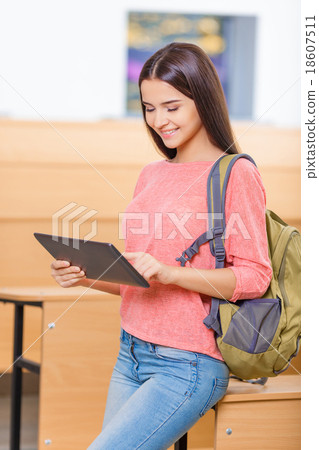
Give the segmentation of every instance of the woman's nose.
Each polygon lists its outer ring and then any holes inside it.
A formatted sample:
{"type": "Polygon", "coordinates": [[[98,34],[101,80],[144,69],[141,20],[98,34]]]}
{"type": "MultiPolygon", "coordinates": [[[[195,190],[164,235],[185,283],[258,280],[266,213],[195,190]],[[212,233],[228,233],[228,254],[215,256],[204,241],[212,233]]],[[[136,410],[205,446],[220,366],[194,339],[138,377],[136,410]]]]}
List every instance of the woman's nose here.
{"type": "Polygon", "coordinates": [[[157,111],[155,112],[154,121],[154,127],[159,129],[166,125],[169,122],[167,117],[165,111],[157,111]]]}

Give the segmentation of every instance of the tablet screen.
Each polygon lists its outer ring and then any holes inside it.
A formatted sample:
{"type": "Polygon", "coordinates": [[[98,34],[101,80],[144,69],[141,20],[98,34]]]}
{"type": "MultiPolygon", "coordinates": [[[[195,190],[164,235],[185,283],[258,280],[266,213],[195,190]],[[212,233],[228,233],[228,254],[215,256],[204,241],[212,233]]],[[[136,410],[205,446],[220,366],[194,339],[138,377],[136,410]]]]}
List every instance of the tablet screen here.
{"type": "Polygon", "coordinates": [[[109,243],[69,238],[40,233],[34,233],[35,237],[46,250],[56,259],[69,261],[71,265],[78,266],[86,273],[87,278],[135,286],[145,287],[149,287],[149,283],[136,270],[129,262],[116,248],[113,244],[109,243]]]}

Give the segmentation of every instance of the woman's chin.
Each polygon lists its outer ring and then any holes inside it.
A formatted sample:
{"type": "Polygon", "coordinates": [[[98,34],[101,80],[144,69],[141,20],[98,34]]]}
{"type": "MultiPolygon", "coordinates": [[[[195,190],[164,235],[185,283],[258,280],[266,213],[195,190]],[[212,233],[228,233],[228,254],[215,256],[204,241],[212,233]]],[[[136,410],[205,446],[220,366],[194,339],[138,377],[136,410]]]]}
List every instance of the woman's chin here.
{"type": "Polygon", "coordinates": [[[170,149],[175,149],[176,147],[176,143],[171,142],[168,140],[162,139],[163,142],[166,147],[170,149]]]}

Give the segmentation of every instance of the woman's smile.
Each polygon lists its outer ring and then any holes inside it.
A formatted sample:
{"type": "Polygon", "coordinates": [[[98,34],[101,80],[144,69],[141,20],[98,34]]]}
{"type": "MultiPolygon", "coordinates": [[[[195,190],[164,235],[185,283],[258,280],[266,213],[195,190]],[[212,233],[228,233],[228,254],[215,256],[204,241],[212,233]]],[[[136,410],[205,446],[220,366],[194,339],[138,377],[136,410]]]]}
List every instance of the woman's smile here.
{"type": "Polygon", "coordinates": [[[161,130],[160,133],[164,138],[170,138],[175,135],[178,130],[178,128],[174,128],[176,129],[168,130],[161,130]]]}

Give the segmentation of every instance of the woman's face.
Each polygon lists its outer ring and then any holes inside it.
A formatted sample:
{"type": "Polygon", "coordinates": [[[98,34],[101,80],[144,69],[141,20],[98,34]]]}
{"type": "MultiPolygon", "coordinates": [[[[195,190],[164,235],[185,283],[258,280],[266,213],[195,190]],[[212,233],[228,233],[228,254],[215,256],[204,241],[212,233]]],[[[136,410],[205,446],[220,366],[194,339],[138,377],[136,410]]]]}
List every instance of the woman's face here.
{"type": "Polygon", "coordinates": [[[207,134],[199,116],[194,101],[177,90],[169,84],[159,79],[151,79],[145,80],[141,83],[141,88],[142,100],[145,107],[146,122],[162,139],[166,147],[179,149],[185,148],[199,138],[207,134]]]}

